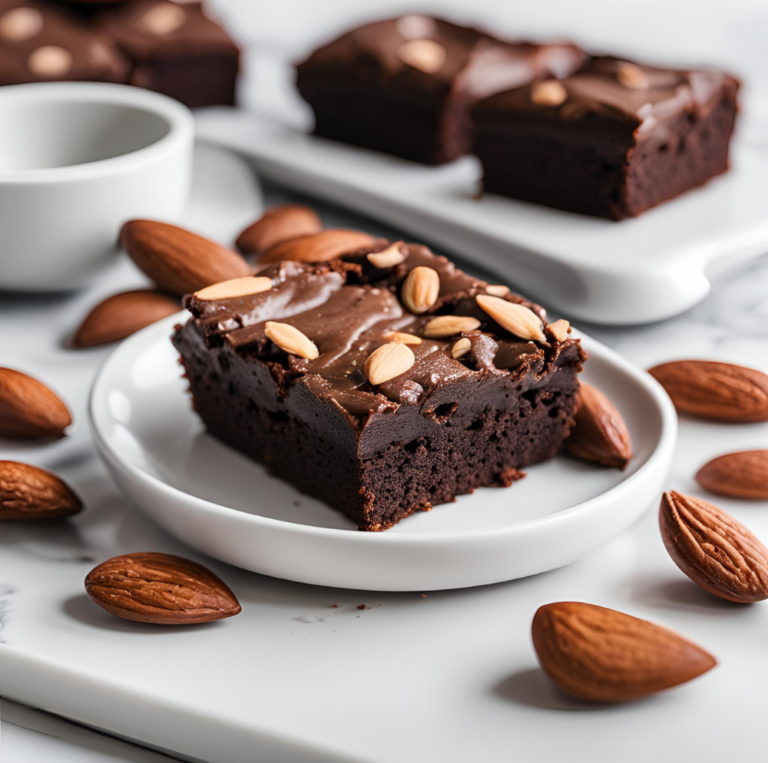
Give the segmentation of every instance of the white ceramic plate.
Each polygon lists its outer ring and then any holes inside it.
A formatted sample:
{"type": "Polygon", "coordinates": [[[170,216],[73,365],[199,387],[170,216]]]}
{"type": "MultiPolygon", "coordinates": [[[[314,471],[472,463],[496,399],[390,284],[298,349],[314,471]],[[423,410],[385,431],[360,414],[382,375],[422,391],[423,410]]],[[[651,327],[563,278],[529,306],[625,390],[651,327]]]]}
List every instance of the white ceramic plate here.
{"type": "Polygon", "coordinates": [[[590,357],[586,376],[613,400],[627,420],[636,455],[626,471],[609,470],[563,457],[528,469],[528,477],[508,489],[485,489],[409,518],[384,533],[361,533],[346,517],[267,474],[266,470],[208,435],[192,408],[170,338],[173,325],[187,317],[182,313],[143,330],[120,345],[101,370],[92,389],[90,414],[95,443],[117,483],[135,504],[171,533],[204,553],[243,568],[276,577],[318,585],[386,591],[429,590],[475,586],[532,575],[573,562],[624,529],[658,499],[671,460],[676,434],[676,416],[669,400],[656,382],[595,340],[581,336],[590,357]]]}
{"type": "Polygon", "coordinates": [[[322,139],[254,115],[229,109],[218,109],[196,114],[198,134],[240,151],[253,159],[262,176],[340,204],[383,221],[490,270],[519,291],[570,316],[601,323],[620,325],[657,321],[681,313],[703,299],[710,290],[710,277],[768,250],[768,195],[765,191],[768,151],[736,142],[731,172],[635,219],[616,223],[490,195],[475,199],[480,177],[480,164],[471,156],[444,167],[427,167],[378,153],[322,139]]]}

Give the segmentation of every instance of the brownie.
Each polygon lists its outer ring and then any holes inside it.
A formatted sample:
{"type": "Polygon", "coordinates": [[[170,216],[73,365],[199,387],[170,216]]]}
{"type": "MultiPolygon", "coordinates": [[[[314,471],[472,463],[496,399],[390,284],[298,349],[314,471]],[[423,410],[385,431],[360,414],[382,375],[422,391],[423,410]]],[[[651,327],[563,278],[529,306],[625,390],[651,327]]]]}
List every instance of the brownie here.
{"type": "Polygon", "coordinates": [[[9,85],[53,81],[79,81],[126,82],[129,74],[129,63],[111,39],[66,9],[33,0],[0,0],[0,85],[9,85]]]}
{"type": "Polygon", "coordinates": [[[315,112],[315,134],[429,164],[446,163],[468,152],[471,145],[469,111],[473,102],[494,92],[522,85],[548,71],[563,77],[579,66],[585,55],[575,46],[568,44],[541,45],[503,42],[486,33],[428,16],[410,15],[362,26],[325,45],[297,66],[297,88],[315,112]]]}
{"type": "Polygon", "coordinates": [[[617,220],[633,216],[697,186],[728,169],[729,144],[737,111],[738,80],[722,72],[655,68],[611,57],[592,58],[577,72],[561,80],[541,81],[490,96],[477,104],[473,110],[474,150],[482,162],[484,190],[567,210],[617,220]]]}
{"type": "Polygon", "coordinates": [[[555,456],[573,425],[578,385],[577,376],[586,357],[578,340],[569,337],[565,321],[546,328],[543,309],[517,296],[491,297],[491,303],[523,315],[515,335],[494,320],[478,302],[497,289],[467,275],[423,246],[381,243],[326,263],[284,261],[270,264],[258,274],[268,290],[242,297],[206,299],[204,292],[184,298],[192,318],[174,331],[173,343],[180,352],[196,410],[212,435],[265,465],[274,474],[349,516],[362,530],[383,531],[413,513],[488,486],[506,487],[524,475],[520,469],[555,456]],[[435,329],[432,319],[463,315],[465,326],[435,329]],[[384,251],[399,264],[371,263],[367,253],[384,251]],[[537,340],[523,339],[525,325],[533,326],[537,340]],[[433,290],[422,288],[425,274],[433,290]]]}
{"type": "Polygon", "coordinates": [[[203,4],[199,2],[177,3],[166,0],[135,0],[122,5],[106,8],[97,15],[97,23],[131,59],[134,67],[130,79],[130,84],[162,93],[177,99],[191,107],[218,105],[234,105],[236,97],[236,83],[239,66],[239,50],[222,26],[209,17],[203,4]]]}

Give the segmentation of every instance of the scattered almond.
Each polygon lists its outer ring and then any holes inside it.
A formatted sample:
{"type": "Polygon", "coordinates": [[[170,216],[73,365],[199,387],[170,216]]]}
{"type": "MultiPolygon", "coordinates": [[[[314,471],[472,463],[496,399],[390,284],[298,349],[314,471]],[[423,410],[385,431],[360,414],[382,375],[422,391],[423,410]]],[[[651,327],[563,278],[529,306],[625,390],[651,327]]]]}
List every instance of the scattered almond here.
{"type": "Polygon", "coordinates": [[[696,479],[702,487],[717,494],[739,498],[768,500],[768,450],[753,450],[727,454],[714,459],[703,466],[696,475],[696,479]]]}
{"type": "Polygon", "coordinates": [[[454,344],[451,351],[452,358],[457,360],[467,355],[471,349],[471,341],[469,338],[463,337],[454,344]]]}
{"type": "Polygon", "coordinates": [[[580,602],[559,602],[540,607],[533,618],[532,633],[535,650],[543,670],[562,690],[575,697],[591,701],[612,702],[635,700],[689,681],[712,669],[718,663],[709,653],[673,632],[650,622],[607,608],[580,602]]]}
{"type": "Polygon", "coordinates": [[[287,260],[291,261],[312,262],[325,262],[372,247],[376,242],[375,238],[366,233],[352,230],[326,230],[318,233],[294,238],[275,245],[265,252],[259,259],[259,265],[287,260]]]}
{"type": "Polygon", "coordinates": [[[582,382],[580,386],[578,407],[575,416],[574,426],[564,445],[566,451],[571,455],[582,460],[593,461],[608,467],[624,469],[632,456],[630,437],[621,415],[605,396],[593,386],[582,382]]]}
{"type": "Polygon", "coordinates": [[[0,461],[0,520],[51,519],[71,516],[81,511],[83,507],[79,498],[60,478],[43,469],[15,461],[0,461]]]}
{"type": "Polygon", "coordinates": [[[690,579],[709,592],[729,601],[747,603],[765,600],[768,596],[768,550],[749,530],[716,506],[700,499],[668,490],[662,497],[659,518],[661,532],[665,547],[676,564],[690,579]]]}
{"type": "Polygon", "coordinates": [[[226,281],[206,287],[193,295],[199,300],[210,301],[242,297],[251,295],[271,290],[272,286],[271,278],[266,277],[247,276],[226,281]]]}
{"type": "Polygon", "coordinates": [[[309,360],[316,359],[319,355],[318,348],[308,337],[299,330],[288,324],[269,321],[265,325],[265,333],[268,338],[285,352],[309,360]]]}
{"type": "Polygon", "coordinates": [[[405,257],[401,250],[401,246],[405,242],[399,241],[392,244],[386,249],[380,252],[370,253],[367,256],[368,261],[375,267],[379,269],[391,268],[405,261],[405,257]]]}
{"type": "Polygon", "coordinates": [[[159,553],[134,553],[113,558],[99,565],[88,574],[85,581],[86,591],[94,602],[110,613],[124,619],[140,622],[168,625],[179,625],[210,622],[237,615],[242,609],[234,594],[218,576],[199,564],[176,556],[159,553]]]}
{"type": "Polygon", "coordinates": [[[63,437],[66,428],[73,422],[67,407],[56,394],[43,384],[30,376],[15,370],[0,367],[0,437],[20,439],[38,439],[63,437]]]}
{"type": "Polygon", "coordinates": [[[530,92],[530,99],[534,104],[553,107],[559,106],[567,100],[568,96],[567,90],[559,81],[553,80],[547,80],[534,85],[530,92]]]}
{"type": "Polygon", "coordinates": [[[423,266],[418,266],[411,270],[404,281],[401,291],[401,299],[409,311],[415,314],[422,314],[431,308],[436,302],[439,296],[440,284],[439,275],[434,269],[423,266]]]}
{"type": "Polygon", "coordinates": [[[262,217],[242,231],[236,241],[237,248],[244,254],[260,254],[281,243],[295,238],[322,232],[322,223],[316,212],[309,207],[298,205],[286,204],[272,207],[266,210],[262,217]]]}
{"type": "Polygon", "coordinates": [[[489,295],[500,297],[504,297],[510,294],[511,289],[507,286],[499,284],[493,285],[488,285],[485,290],[489,295]]]}
{"type": "Polygon", "coordinates": [[[136,290],[113,295],[100,303],[90,311],[77,330],[72,340],[72,347],[83,349],[122,340],[139,330],[161,319],[178,312],[181,307],[178,301],[158,291],[146,290],[136,290]]]}
{"type": "Polygon", "coordinates": [[[566,320],[562,319],[548,325],[547,329],[558,342],[563,343],[568,339],[570,328],[570,323],[566,320]]]}
{"type": "Polygon", "coordinates": [[[689,360],[665,363],[650,369],[649,373],[664,387],[678,410],[703,417],[725,421],[744,422],[768,421],[768,376],[760,371],[743,366],[711,361],[689,360]]]}
{"type": "Polygon", "coordinates": [[[650,83],[648,77],[641,67],[634,64],[625,62],[621,64],[616,74],[617,78],[621,84],[630,89],[647,89],[650,83]]]}
{"type": "Polygon", "coordinates": [[[422,339],[419,337],[412,334],[395,331],[390,331],[385,334],[385,338],[392,342],[398,342],[409,345],[417,345],[422,344],[422,339]]]}
{"type": "Polygon", "coordinates": [[[414,352],[405,344],[398,342],[391,342],[378,348],[370,354],[365,363],[364,372],[370,383],[375,386],[397,377],[409,370],[415,362],[414,352]]]}
{"type": "Polygon", "coordinates": [[[481,325],[480,321],[475,318],[467,316],[447,315],[435,317],[428,322],[424,328],[424,336],[428,338],[446,338],[477,329],[481,325]]]}
{"type": "Polygon", "coordinates": [[[212,284],[249,275],[250,267],[240,255],[214,242],[181,228],[161,222],[146,220],[131,220],[123,226],[120,239],[123,247],[138,267],[162,290],[178,296],[192,293],[212,284]]]}
{"type": "Polygon", "coordinates": [[[433,74],[440,70],[444,64],[447,57],[447,51],[445,47],[436,41],[428,39],[418,39],[406,42],[398,49],[397,54],[402,62],[427,74],[433,74]]]}
{"type": "Polygon", "coordinates": [[[498,324],[504,329],[516,336],[528,340],[545,341],[541,319],[527,307],[498,297],[483,295],[478,295],[475,300],[485,312],[498,324]]]}

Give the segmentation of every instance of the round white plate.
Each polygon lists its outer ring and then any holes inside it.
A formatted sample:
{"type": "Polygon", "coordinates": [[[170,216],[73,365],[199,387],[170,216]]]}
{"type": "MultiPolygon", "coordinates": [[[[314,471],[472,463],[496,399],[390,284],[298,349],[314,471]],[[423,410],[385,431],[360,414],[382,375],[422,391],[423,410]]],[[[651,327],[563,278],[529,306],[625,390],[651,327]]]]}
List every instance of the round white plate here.
{"type": "Polygon", "coordinates": [[[585,555],[630,525],[650,506],[658,503],[675,445],[677,422],[670,400],[654,380],[593,339],[580,335],[590,357],[583,377],[603,390],[622,412],[631,434],[635,455],[627,471],[610,470],[563,457],[529,468],[527,478],[508,489],[488,488],[411,517],[384,533],[363,533],[339,513],[268,474],[264,468],[208,435],[193,409],[170,337],[173,325],[188,318],[181,313],[147,328],[120,344],[97,376],[91,395],[90,416],[96,446],[118,485],[140,509],[184,542],[215,558],[262,574],[312,584],[368,590],[418,591],[475,586],[528,576],[565,565],[585,555]]]}

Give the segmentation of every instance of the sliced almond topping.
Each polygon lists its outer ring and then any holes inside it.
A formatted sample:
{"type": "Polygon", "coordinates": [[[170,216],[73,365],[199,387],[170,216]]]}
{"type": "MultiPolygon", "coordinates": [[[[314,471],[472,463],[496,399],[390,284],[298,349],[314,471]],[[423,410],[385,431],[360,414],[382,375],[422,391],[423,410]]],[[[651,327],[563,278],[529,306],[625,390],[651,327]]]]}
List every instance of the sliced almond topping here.
{"type": "Polygon", "coordinates": [[[650,83],[646,73],[637,65],[630,63],[623,63],[617,72],[616,76],[621,84],[630,89],[645,89],[649,87],[650,83]]]}
{"type": "Polygon", "coordinates": [[[548,329],[558,342],[565,342],[568,338],[570,327],[570,323],[566,320],[561,319],[549,325],[548,329]]]}
{"type": "Polygon", "coordinates": [[[433,74],[441,69],[447,57],[447,51],[445,47],[436,41],[425,39],[419,39],[406,42],[398,49],[397,54],[402,62],[427,74],[433,74]]]}
{"type": "Polygon", "coordinates": [[[560,105],[566,101],[568,97],[567,91],[563,85],[556,80],[548,80],[540,83],[533,86],[530,93],[530,98],[533,103],[539,105],[555,107],[560,105]]]}
{"type": "Polygon", "coordinates": [[[408,310],[416,314],[422,314],[434,305],[439,295],[440,282],[438,273],[430,267],[418,266],[409,273],[402,286],[401,297],[408,310]]]}
{"type": "Polygon", "coordinates": [[[4,13],[0,18],[0,36],[15,43],[27,40],[35,36],[42,30],[44,23],[42,14],[37,9],[26,7],[16,7],[4,13]]]}
{"type": "Polygon", "coordinates": [[[463,337],[454,344],[451,352],[453,359],[457,360],[463,357],[469,353],[471,349],[471,342],[469,338],[463,337]]]}
{"type": "Polygon", "coordinates": [[[429,321],[424,328],[424,336],[428,338],[446,338],[477,329],[480,325],[480,321],[475,318],[467,316],[446,315],[437,317],[429,321]]]}
{"type": "Polygon", "coordinates": [[[475,300],[485,312],[500,326],[514,335],[527,340],[545,341],[545,336],[542,329],[542,323],[539,317],[528,308],[516,303],[510,302],[494,296],[478,295],[475,300]]]}
{"type": "Polygon", "coordinates": [[[27,66],[30,72],[40,77],[47,78],[53,78],[62,76],[68,72],[71,68],[73,63],[73,57],[71,53],[63,47],[55,45],[45,45],[34,50],[29,56],[27,60],[27,66]]]}
{"type": "Polygon", "coordinates": [[[365,363],[364,372],[370,383],[375,386],[395,378],[409,370],[415,362],[415,357],[412,350],[406,345],[399,342],[391,342],[376,349],[368,358],[365,363]]]}
{"type": "Polygon", "coordinates": [[[376,253],[369,253],[367,256],[368,261],[375,267],[380,269],[393,267],[403,262],[405,258],[400,249],[403,243],[402,240],[394,243],[384,250],[376,253]]]}
{"type": "Polygon", "coordinates": [[[246,296],[263,292],[272,289],[272,280],[267,277],[258,277],[246,276],[225,281],[206,287],[194,294],[198,300],[209,301],[246,296]]]}
{"type": "Polygon", "coordinates": [[[141,19],[140,23],[144,31],[157,36],[162,36],[170,34],[174,32],[184,25],[187,21],[187,11],[174,4],[168,3],[150,8],[141,19]]]}
{"type": "Polygon", "coordinates": [[[286,353],[310,360],[317,358],[319,354],[318,348],[309,338],[296,328],[288,324],[269,321],[265,324],[265,332],[266,336],[286,353]]]}
{"type": "Polygon", "coordinates": [[[486,288],[486,292],[491,295],[499,297],[504,297],[510,293],[510,288],[504,285],[497,284],[499,285],[488,285],[486,288]]]}
{"type": "Polygon", "coordinates": [[[409,345],[418,345],[422,343],[422,339],[416,335],[395,331],[389,331],[384,336],[392,342],[398,342],[409,345]]]}

